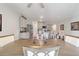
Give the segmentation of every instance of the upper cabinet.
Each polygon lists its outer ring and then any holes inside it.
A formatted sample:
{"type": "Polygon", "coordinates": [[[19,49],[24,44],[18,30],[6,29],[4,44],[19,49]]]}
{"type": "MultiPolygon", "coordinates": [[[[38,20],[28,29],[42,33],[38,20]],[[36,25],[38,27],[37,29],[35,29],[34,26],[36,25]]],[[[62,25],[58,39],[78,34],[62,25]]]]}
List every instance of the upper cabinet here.
{"type": "Polygon", "coordinates": [[[21,32],[26,32],[27,24],[27,18],[26,18],[23,16],[20,17],[20,23],[19,21],[20,25],[20,32],[23,33],[21,32]]]}
{"type": "Polygon", "coordinates": [[[61,24],[60,26],[60,30],[64,30],[64,24],[61,24]]]}

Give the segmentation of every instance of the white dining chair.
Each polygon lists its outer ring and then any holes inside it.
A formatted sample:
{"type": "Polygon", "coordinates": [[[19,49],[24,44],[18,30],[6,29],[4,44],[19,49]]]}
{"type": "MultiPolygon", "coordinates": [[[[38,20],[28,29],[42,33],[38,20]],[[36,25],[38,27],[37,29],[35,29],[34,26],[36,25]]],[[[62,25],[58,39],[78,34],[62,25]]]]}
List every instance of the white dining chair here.
{"type": "Polygon", "coordinates": [[[54,47],[50,47],[44,48],[40,48],[28,47],[23,47],[23,52],[24,56],[58,56],[60,48],[62,47],[60,46],[56,46],[54,47]]]}

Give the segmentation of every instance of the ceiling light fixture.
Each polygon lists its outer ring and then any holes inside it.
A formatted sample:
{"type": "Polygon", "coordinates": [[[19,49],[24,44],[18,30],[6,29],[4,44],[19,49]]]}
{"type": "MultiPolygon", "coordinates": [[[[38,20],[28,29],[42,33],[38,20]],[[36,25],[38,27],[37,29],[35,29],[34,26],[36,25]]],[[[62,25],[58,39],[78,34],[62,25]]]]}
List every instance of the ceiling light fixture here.
{"type": "Polygon", "coordinates": [[[40,19],[43,19],[43,16],[40,16],[40,19]]]}
{"type": "MultiPolygon", "coordinates": [[[[43,3],[39,3],[39,4],[41,8],[45,8],[44,4],[43,3]]],[[[32,5],[32,3],[28,3],[27,7],[30,8],[32,5]]]]}

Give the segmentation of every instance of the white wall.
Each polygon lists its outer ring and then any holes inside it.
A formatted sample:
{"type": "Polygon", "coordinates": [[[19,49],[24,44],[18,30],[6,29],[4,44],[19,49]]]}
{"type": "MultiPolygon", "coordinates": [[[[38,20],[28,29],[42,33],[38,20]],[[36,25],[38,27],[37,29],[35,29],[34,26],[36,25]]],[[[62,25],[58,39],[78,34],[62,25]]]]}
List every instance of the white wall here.
{"type": "Polygon", "coordinates": [[[77,36],[79,36],[79,31],[72,31],[71,28],[71,22],[74,22],[79,21],[79,19],[78,21],[75,17],[74,19],[72,19],[69,21],[65,22],[65,34],[77,36]]]}
{"type": "Polygon", "coordinates": [[[65,19],[65,20],[60,22],[59,24],[58,22],[58,27],[60,24],[64,24],[64,31],[63,32],[68,35],[72,35],[77,36],[79,37],[79,31],[71,31],[71,22],[74,22],[79,21],[79,9],[78,7],[72,18],[70,19],[65,19]]]}
{"type": "Polygon", "coordinates": [[[2,14],[2,31],[0,32],[0,36],[3,36],[13,34],[15,35],[15,38],[16,40],[19,39],[19,14],[18,14],[15,12],[11,10],[9,9],[11,8],[9,8],[3,4],[0,4],[0,14],[2,14]]]}
{"type": "Polygon", "coordinates": [[[37,37],[38,35],[38,22],[37,21],[33,21],[32,25],[33,23],[33,37],[37,37]]]}

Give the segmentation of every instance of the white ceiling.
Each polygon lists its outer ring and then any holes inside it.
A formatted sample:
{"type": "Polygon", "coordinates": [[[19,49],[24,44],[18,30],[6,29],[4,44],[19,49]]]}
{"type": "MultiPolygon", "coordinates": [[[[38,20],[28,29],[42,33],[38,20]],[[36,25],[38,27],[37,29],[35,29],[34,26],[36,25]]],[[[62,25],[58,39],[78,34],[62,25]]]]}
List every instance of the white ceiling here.
{"type": "Polygon", "coordinates": [[[77,9],[78,6],[79,8],[79,4],[75,3],[44,3],[45,8],[41,8],[39,3],[33,3],[31,7],[32,8],[29,8],[27,7],[28,3],[9,3],[11,4],[7,4],[7,5],[15,10],[26,17],[30,20],[39,20],[40,18],[40,16],[44,16],[44,19],[42,19],[48,22],[52,22],[50,23],[55,22],[68,19],[72,18],[77,9]]]}

